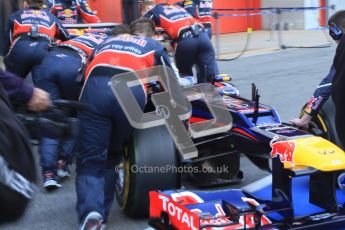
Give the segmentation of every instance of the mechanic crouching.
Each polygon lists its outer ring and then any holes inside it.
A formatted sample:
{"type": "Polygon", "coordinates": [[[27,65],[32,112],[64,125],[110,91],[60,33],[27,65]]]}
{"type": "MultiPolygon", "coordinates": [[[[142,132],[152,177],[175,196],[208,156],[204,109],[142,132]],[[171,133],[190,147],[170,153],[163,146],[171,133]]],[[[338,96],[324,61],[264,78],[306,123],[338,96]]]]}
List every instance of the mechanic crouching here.
{"type": "Polygon", "coordinates": [[[185,0],[177,4],[183,7],[194,17],[201,23],[202,23],[204,27],[210,38],[212,37],[212,16],[213,4],[213,0],[185,0]]]}
{"type": "MultiPolygon", "coordinates": [[[[164,63],[171,68],[171,64],[168,55],[163,46],[151,38],[155,33],[155,28],[153,23],[147,19],[140,19],[135,21],[131,24],[130,29],[132,35],[124,34],[109,38],[95,50],[94,55],[86,69],[85,76],[85,83],[79,100],[90,105],[90,111],[82,111],[77,114],[81,124],[80,126],[79,149],[77,157],[77,174],[76,181],[77,203],[77,210],[79,217],[81,229],[100,229],[102,224],[105,223],[114,198],[116,180],[114,167],[114,163],[107,159],[119,157],[122,150],[123,143],[129,139],[133,130],[119,104],[108,83],[114,75],[131,71],[136,71],[153,67],[164,63]]],[[[142,86],[131,87],[132,92],[141,108],[144,108],[146,101],[146,94],[142,86]]]]}
{"type": "Polygon", "coordinates": [[[44,8],[46,8],[58,18],[62,24],[75,24],[80,23],[81,19],[88,23],[96,23],[101,22],[101,21],[93,11],[92,11],[87,2],[87,0],[45,0],[45,3],[44,8]]]}
{"type": "Polygon", "coordinates": [[[63,40],[67,40],[69,36],[67,31],[62,26],[55,16],[45,10],[42,9],[43,5],[43,0],[26,0],[28,7],[12,14],[9,20],[8,37],[8,41],[6,47],[6,52],[7,54],[4,60],[6,70],[15,74],[25,79],[30,70],[34,79],[39,73],[39,65],[45,56],[51,43],[55,41],[56,38],[63,40]]]}
{"type": "Polygon", "coordinates": [[[203,26],[196,21],[185,9],[178,5],[158,4],[158,6],[155,2],[149,1],[144,3],[144,8],[143,13],[145,17],[150,19],[154,22],[156,26],[162,27],[174,42],[176,47],[175,56],[176,67],[182,75],[186,75],[193,76],[193,72],[192,68],[196,63],[198,71],[197,77],[198,79],[198,83],[209,82],[219,73],[215,57],[215,52],[212,44],[207,32],[204,31],[203,26]]]}
{"type": "MultiPolygon", "coordinates": [[[[87,33],[83,35],[61,43],[51,49],[43,60],[39,67],[39,74],[33,80],[36,86],[50,93],[52,100],[60,99],[71,100],[78,100],[80,87],[77,83],[77,77],[82,73],[87,59],[95,47],[102,43],[108,36],[104,33],[87,33]]],[[[72,162],[73,154],[75,143],[75,139],[72,137],[61,140],[42,137],[40,141],[40,145],[38,151],[41,158],[40,162],[42,169],[42,173],[43,185],[46,190],[50,191],[61,187],[60,179],[66,178],[70,176],[69,166],[72,162]]],[[[43,116],[54,116],[48,113],[43,116]]],[[[72,114],[64,114],[68,116],[72,114]]]]}

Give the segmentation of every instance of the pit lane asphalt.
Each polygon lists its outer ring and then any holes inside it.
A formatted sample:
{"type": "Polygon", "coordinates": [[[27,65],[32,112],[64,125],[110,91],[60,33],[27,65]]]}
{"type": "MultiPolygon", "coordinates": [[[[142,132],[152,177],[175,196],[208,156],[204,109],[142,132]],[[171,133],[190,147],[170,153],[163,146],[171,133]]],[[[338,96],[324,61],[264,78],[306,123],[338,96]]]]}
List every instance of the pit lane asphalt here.
{"type": "MultiPolygon", "coordinates": [[[[251,90],[251,83],[254,82],[260,90],[261,99],[261,103],[267,104],[275,108],[283,121],[287,121],[297,116],[301,107],[311,96],[315,88],[324,76],[328,73],[335,51],[335,45],[329,48],[307,49],[293,49],[237,59],[238,60],[227,62],[219,62],[219,67],[222,73],[230,73],[233,78],[233,83],[239,88],[241,95],[250,98],[251,90]]],[[[69,230],[78,228],[77,217],[75,209],[75,200],[76,200],[74,183],[75,173],[73,173],[73,177],[63,182],[63,187],[56,192],[48,193],[43,190],[39,183],[39,190],[25,216],[18,222],[0,226],[0,229],[11,230],[21,230],[25,229],[40,230],[69,230]]],[[[147,219],[131,219],[123,215],[116,203],[114,203],[106,229],[127,230],[144,229],[148,227],[147,223],[147,219]]],[[[267,175],[268,174],[258,169],[244,157],[241,157],[241,168],[244,172],[244,179],[241,184],[236,185],[231,187],[241,187],[253,182],[267,175]]]]}

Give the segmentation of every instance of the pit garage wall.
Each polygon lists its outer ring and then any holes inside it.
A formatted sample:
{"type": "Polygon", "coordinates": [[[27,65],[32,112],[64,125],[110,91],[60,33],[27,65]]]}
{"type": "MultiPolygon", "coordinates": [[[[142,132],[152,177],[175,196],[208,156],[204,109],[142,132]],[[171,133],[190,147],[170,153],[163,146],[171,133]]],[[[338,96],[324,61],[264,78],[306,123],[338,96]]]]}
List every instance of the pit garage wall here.
{"type": "MultiPolygon", "coordinates": [[[[103,22],[113,22],[122,23],[122,0],[89,0],[89,3],[92,9],[97,12],[97,14],[103,22]]],[[[255,30],[261,30],[261,16],[242,16],[238,17],[221,17],[219,21],[220,23],[220,33],[240,32],[247,31],[247,27],[253,28],[255,30]]],[[[261,0],[214,0],[214,8],[217,9],[242,8],[261,8],[261,0]]],[[[156,0],[157,3],[174,3],[179,0],[156,0]]],[[[245,11],[233,11],[223,12],[220,13],[245,13],[245,11]]]]}
{"type": "MultiPolygon", "coordinates": [[[[324,10],[307,10],[309,11],[288,12],[281,14],[281,23],[289,23],[291,29],[313,29],[317,28],[321,26],[325,26],[328,16],[328,11],[324,10]]],[[[280,1],[274,0],[262,0],[262,7],[314,7],[327,6],[332,0],[278,0],[280,1]]],[[[271,24],[277,23],[277,16],[278,15],[274,14],[270,17],[265,15],[262,19],[262,29],[270,29],[271,24]]],[[[345,0],[333,0],[333,2],[343,2],[345,5],[345,0]]]]}

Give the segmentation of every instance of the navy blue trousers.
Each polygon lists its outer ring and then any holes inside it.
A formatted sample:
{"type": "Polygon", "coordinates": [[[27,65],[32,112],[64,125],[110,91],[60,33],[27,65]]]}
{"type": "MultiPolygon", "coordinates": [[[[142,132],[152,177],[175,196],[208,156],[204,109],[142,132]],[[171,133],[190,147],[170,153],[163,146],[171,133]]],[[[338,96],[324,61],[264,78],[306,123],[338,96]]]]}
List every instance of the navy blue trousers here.
{"type": "MultiPolygon", "coordinates": [[[[119,104],[108,83],[111,78],[107,76],[90,76],[85,85],[81,95],[80,101],[90,105],[92,111],[82,111],[77,114],[80,122],[79,150],[77,156],[77,174],[76,181],[77,203],[77,211],[81,222],[90,211],[97,211],[102,215],[104,220],[106,220],[112,203],[114,199],[115,181],[116,176],[114,166],[116,162],[109,162],[109,159],[119,157],[122,150],[123,143],[129,139],[133,130],[119,104]],[[109,154],[115,154],[118,156],[110,156],[109,154]]],[[[144,109],[145,101],[145,95],[143,89],[139,86],[131,88],[132,92],[137,100],[139,105],[144,109]]]]}
{"type": "Polygon", "coordinates": [[[215,57],[215,52],[212,44],[207,32],[201,31],[198,36],[191,37],[187,37],[179,41],[178,40],[175,56],[176,66],[180,73],[188,75],[193,77],[193,73],[192,69],[195,64],[197,65],[198,73],[198,83],[209,82],[213,77],[219,73],[218,68],[215,57]]]}
{"type": "MultiPolygon", "coordinates": [[[[79,87],[75,81],[82,63],[82,59],[75,50],[68,49],[55,48],[49,52],[38,67],[38,73],[33,77],[33,81],[36,87],[40,88],[50,93],[51,100],[61,99],[72,100],[77,100],[79,95],[79,87]]],[[[63,159],[70,163],[72,162],[75,141],[73,137],[61,140],[46,138],[41,138],[40,145],[38,150],[41,158],[40,163],[43,171],[49,171],[55,173],[58,159],[63,159]]],[[[49,113],[43,115],[49,117],[49,113]]]]}
{"type": "Polygon", "coordinates": [[[12,46],[10,50],[4,59],[4,63],[7,71],[14,73],[23,78],[25,78],[31,71],[33,78],[39,74],[39,65],[46,55],[48,51],[49,43],[50,43],[47,39],[43,38],[32,39],[30,38],[18,38],[12,46]]]}

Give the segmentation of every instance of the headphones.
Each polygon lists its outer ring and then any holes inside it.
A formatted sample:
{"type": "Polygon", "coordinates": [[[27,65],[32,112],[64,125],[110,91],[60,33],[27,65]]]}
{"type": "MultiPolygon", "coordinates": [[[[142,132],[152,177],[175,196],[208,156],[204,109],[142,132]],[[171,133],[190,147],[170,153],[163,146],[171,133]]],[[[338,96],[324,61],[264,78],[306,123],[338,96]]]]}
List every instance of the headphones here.
{"type": "Polygon", "coordinates": [[[329,27],[329,34],[332,38],[334,40],[340,40],[343,34],[342,30],[341,30],[333,23],[331,23],[329,27]]]}

